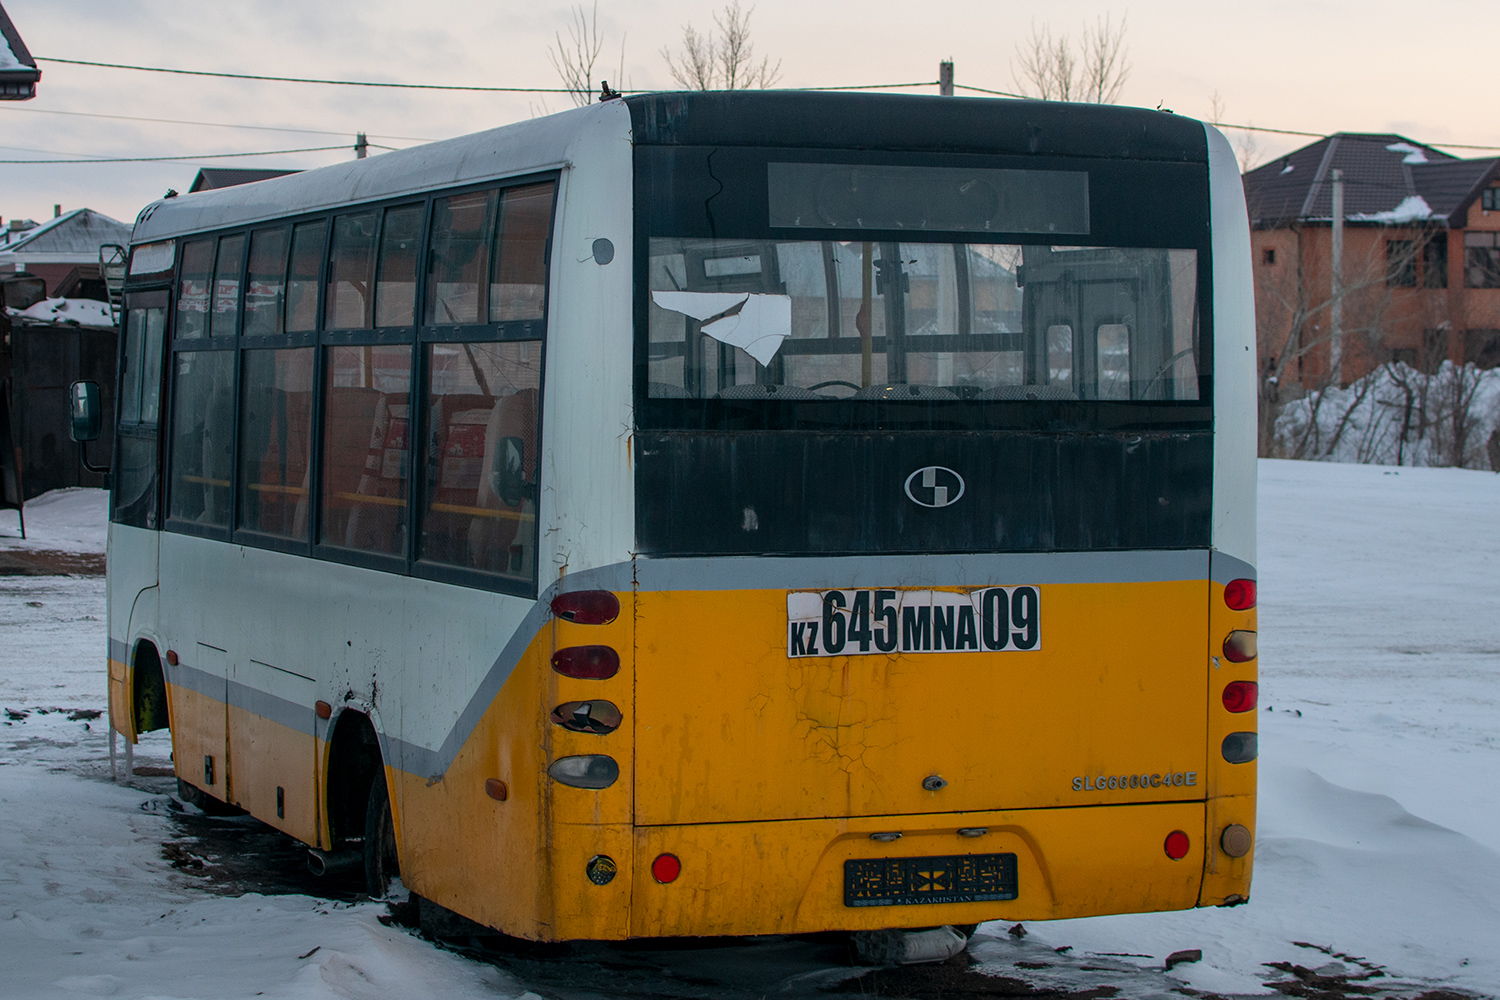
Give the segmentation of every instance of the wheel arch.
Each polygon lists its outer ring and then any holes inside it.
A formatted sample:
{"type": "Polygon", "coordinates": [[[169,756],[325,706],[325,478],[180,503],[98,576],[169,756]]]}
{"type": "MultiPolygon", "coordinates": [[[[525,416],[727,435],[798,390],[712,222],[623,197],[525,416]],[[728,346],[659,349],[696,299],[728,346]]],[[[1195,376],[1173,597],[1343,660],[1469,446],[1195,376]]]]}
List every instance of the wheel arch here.
{"type": "Polygon", "coordinates": [[[349,841],[363,838],[367,805],[371,785],[376,780],[385,781],[383,757],[374,725],[369,716],[357,710],[345,708],[333,720],[328,745],[324,805],[330,849],[337,850],[350,846],[349,841]]]}

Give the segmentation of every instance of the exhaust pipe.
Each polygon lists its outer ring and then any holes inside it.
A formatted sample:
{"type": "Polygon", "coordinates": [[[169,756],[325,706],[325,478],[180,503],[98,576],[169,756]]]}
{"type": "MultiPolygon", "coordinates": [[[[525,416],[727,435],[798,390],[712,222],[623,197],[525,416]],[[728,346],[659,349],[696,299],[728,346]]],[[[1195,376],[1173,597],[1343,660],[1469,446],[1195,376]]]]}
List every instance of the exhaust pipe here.
{"type": "Polygon", "coordinates": [[[362,866],[364,859],[362,851],[354,850],[327,852],[317,849],[309,849],[307,863],[309,871],[315,876],[322,876],[349,871],[362,866]]]}

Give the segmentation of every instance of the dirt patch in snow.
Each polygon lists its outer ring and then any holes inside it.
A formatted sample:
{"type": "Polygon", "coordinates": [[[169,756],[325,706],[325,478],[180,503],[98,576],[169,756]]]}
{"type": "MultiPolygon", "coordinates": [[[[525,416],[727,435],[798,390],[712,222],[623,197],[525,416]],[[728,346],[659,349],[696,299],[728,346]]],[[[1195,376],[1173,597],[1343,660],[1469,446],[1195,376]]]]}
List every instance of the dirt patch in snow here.
{"type": "Polygon", "coordinates": [[[105,554],[92,552],[72,552],[56,550],[0,550],[0,576],[105,576],[105,554]]]}

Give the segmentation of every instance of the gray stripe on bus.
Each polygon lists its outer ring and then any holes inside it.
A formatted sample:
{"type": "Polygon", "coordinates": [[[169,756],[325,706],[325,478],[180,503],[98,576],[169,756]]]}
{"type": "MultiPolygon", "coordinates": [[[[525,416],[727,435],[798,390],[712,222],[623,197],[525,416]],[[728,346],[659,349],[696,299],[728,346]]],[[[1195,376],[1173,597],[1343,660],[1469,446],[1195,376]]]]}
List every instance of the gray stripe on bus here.
{"type": "Polygon", "coordinates": [[[112,638],[108,642],[108,654],[109,658],[127,665],[131,665],[130,653],[131,647],[129,643],[112,638]]]}
{"type": "Polygon", "coordinates": [[[955,580],[974,585],[1001,583],[1036,584],[1161,582],[1206,579],[1209,568],[1208,550],[1101,552],[1097,553],[1036,553],[996,555],[888,556],[838,558],[831,568],[827,559],[773,557],[712,557],[693,559],[642,559],[571,573],[547,589],[526,616],[437,750],[380,733],[383,753],[394,768],[435,781],[443,776],[550,615],[550,601],[559,593],[596,589],[616,591],[685,591],[827,589],[870,581],[904,587],[953,586],[955,580]]]}
{"type": "Polygon", "coordinates": [[[169,682],[215,700],[249,712],[285,727],[310,736],[317,736],[314,706],[301,705],[213,673],[180,662],[175,666],[163,664],[169,682]]]}
{"type": "Polygon", "coordinates": [[[1211,551],[1211,560],[1210,579],[1222,585],[1226,584],[1236,579],[1256,580],[1256,567],[1237,558],[1218,551],[1211,551]]]}

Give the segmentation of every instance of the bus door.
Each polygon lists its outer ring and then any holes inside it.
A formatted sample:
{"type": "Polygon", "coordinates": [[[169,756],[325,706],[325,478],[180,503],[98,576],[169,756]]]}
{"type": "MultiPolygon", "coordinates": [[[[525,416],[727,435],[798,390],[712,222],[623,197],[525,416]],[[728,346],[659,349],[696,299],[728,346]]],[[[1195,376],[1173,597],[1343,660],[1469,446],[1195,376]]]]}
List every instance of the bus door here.
{"type": "Polygon", "coordinates": [[[155,620],[158,576],[160,461],[159,435],[168,293],[164,290],[126,294],[122,315],[122,343],[118,367],[118,414],[112,475],[108,548],[107,629],[111,642],[110,689],[111,717],[116,729],[133,740],[131,664],[135,637],[155,620]]]}

